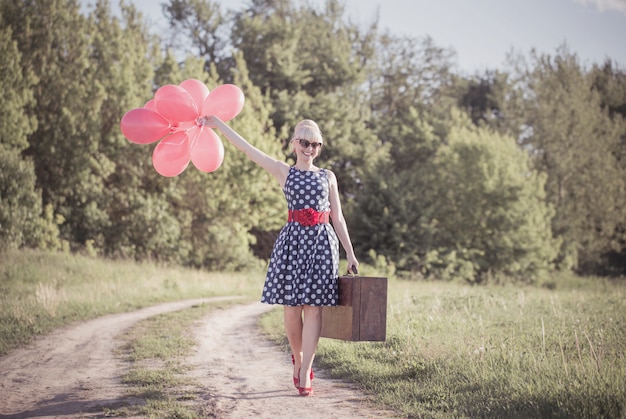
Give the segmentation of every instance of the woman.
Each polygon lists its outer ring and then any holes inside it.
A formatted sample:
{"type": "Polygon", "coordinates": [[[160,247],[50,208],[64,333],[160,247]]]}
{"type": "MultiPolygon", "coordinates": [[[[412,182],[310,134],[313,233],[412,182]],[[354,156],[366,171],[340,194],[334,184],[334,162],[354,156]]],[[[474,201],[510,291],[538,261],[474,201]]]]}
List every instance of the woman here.
{"type": "Polygon", "coordinates": [[[317,124],[311,120],[303,120],[296,125],[291,141],[296,160],[294,167],[269,156],[249,143],[216,116],[206,117],[205,124],[218,129],[236,147],[245,153],[248,157],[275,177],[284,191],[289,210],[287,224],[281,229],[273,248],[267,273],[261,301],[268,304],[280,304],[284,306],[284,323],[287,336],[293,354],[292,359],[294,370],[293,381],[301,396],[311,396],[313,373],[312,366],[320,335],[322,323],[321,314],[322,306],[332,306],[338,304],[338,290],[337,286],[339,257],[338,239],[346,252],[349,273],[356,273],[359,264],[355,256],[341,207],[336,177],[332,171],[315,167],[314,161],[321,151],[323,139],[317,124]]]}

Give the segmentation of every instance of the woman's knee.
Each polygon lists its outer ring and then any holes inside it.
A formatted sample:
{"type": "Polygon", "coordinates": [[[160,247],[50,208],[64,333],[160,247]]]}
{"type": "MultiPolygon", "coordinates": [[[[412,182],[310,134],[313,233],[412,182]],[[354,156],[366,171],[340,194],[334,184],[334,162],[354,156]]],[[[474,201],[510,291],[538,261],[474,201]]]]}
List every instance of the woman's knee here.
{"type": "Polygon", "coordinates": [[[307,316],[309,319],[313,319],[313,318],[317,319],[321,319],[322,311],[322,307],[314,306],[304,306],[304,315],[306,320],[307,316]]]}

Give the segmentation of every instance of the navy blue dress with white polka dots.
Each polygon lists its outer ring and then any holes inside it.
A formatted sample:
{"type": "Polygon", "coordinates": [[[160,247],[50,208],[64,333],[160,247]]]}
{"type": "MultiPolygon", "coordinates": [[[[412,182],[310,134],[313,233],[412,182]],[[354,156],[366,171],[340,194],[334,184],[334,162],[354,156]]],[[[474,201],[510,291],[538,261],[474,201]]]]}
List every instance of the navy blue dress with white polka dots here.
{"type": "MultiPolygon", "coordinates": [[[[338,304],[338,283],[339,248],[337,236],[331,224],[325,223],[309,226],[304,226],[296,222],[288,222],[281,230],[274,245],[270,259],[261,301],[263,303],[293,306],[307,305],[316,306],[333,306],[338,304]]],[[[330,210],[329,193],[329,182],[327,172],[323,169],[316,171],[302,171],[291,166],[283,190],[290,210],[309,208],[322,212],[330,210]]]]}

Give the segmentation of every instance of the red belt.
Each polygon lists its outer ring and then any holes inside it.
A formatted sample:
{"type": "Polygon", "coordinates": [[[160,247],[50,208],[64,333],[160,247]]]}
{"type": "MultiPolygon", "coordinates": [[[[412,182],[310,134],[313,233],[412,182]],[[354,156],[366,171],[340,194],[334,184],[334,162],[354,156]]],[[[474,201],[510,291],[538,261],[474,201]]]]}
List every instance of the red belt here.
{"type": "Polygon", "coordinates": [[[304,226],[313,226],[319,224],[325,223],[329,223],[329,218],[330,212],[319,212],[311,208],[304,208],[306,209],[294,210],[288,210],[288,222],[297,222],[304,226]]]}

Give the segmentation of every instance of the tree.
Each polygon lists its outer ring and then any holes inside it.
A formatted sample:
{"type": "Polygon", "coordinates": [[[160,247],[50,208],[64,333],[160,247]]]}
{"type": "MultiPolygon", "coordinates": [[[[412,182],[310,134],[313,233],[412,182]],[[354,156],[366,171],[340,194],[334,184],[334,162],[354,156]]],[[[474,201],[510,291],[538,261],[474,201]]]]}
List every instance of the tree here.
{"type": "MultiPolygon", "coordinates": [[[[286,206],[280,187],[268,173],[223,139],[225,150],[224,162],[218,170],[208,174],[200,172],[191,167],[177,181],[178,197],[169,198],[182,225],[182,241],[190,244],[189,265],[221,270],[236,270],[258,265],[258,260],[254,258],[251,247],[255,240],[253,229],[259,234],[275,231],[285,222],[286,206]]],[[[240,55],[235,57],[238,69],[233,75],[233,82],[243,90],[246,99],[244,108],[240,114],[230,122],[231,126],[252,143],[270,155],[278,157],[282,154],[281,141],[277,138],[269,117],[269,110],[262,94],[250,81],[245,63],[240,55]]],[[[190,57],[185,61],[183,78],[200,77],[212,88],[223,83],[214,70],[208,77],[201,75],[201,62],[190,57]]]]}
{"type": "MultiPolygon", "coordinates": [[[[621,127],[619,136],[621,140],[614,142],[614,149],[611,151],[619,166],[621,177],[626,184],[626,73],[612,62],[607,60],[602,66],[594,65],[590,73],[593,87],[599,94],[602,107],[608,111],[614,123],[621,127]]],[[[604,256],[600,266],[605,267],[602,271],[613,274],[620,275],[626,274],[626,213],[623,213],[622,220],[617,224],[612,240],[612,248],[604,256]]]]}
{"type": "Polygon", "coordinates": [[[219,3],[203,0],[171,0],[163,6],[163,11],[172,32],[171,48],[181,49],[186,53],[205,58],[205,71],[209,72],[211,65],[215,66],[223,79],[227,79],[228,75],[227,71],[221,71],[232,67],[233,62],[229,59],[230,55],[226,50],[227,39],[221,34],[226,24],[226,18],[222,12],[219,3]]]}
{"type": "Polygon", "coordinates": [[[396,37],[385,34],[379,38],[375,65],[368,81],[369,103],[372,115],[370,126],[383,146],[388,144],[394,166],[399,170],[403,170],[414,165],[416,161],[421,163],[429,160],[438,146],[433,140],[432,131],[438,132],[437,138],[444,138],[440,123],[448,118],[449,109],[455,106],[455,100],[451,94],[454,78],[451,72],[453,53],[435,45],[431,38],[420,39],[407,37],[396,37]],[[422,118],[430,121],[430,125],[419,122],[422,118]]]}
{"type": "Polygon", "coordinates": [[[23,151],[28,148],[27,136],[36,129],[37,121],[29,116],[24,110],[33,104],[32,86],[37,82],[34,76],[30,71],[23,74],[20,66],[21,56],[16,43],[12,39],[12,28],[0,19],[0,55],[4,58],[0,63],[0,89],[3,93],[0,99],[0,249],[17,248],[28,246],[48,248],[56,248],[60,246],[57,227],[49,212],[47,218],[42,210],[41,191],[36,189],[36,182],[34,166],[31,160],[22,156],[23,151]]]}
{"type": "Polygon", "coordinates": [[[58,226],[63,220],[59,217],[54,215],[51,205],[42,210],[41,193],[35,186],[36,180],[32,161],[22,159],[19,154],[0,144],[0,250],[26,247],[56,250],[67,247],[60,241],[58,226]]]}
{"type": "Polygon", "coordinates": [[[466,122],[453,119],[453,127],[447,138],[446,145],[440,148],[434,161],[433,173],[437,180],[432,183],[442,189],[430,188],[431,197],[426,199],[433,203],[427,225],[433,238],[433,247],[425,259],[434,267],[446,260],[446,256],[453,254],[456,260],[450,260],[438,269],[448,270],[457,263],[468,273],[472,272],[475,280],[481,280],[500,275],[526,281],[532,281],[549,271],[556,256],[558,241],[554,240],[549,227],[554,212],[545,202],[545,176],[533,169],[529,157],[517,145],[514,139],[486,130],[472,127],[466,122]]]}
{"type": "Polygon", "coordinates": [[[610,116],[621,115],[621,117],[626,118],[626,73],[610,60],[606,60],[602,65],[594,65],[589,73],[592,80],[592,86],[600,95],[600,99],[602,106],[608,109],[610,116]]]}
{"type": "Polygon", "coordinates": [[[623,220],[623,209],[626,204],[626,184],[616,151],[622,146],[623,125],[609,116],[608,111],[602,107],[599,93],[593,88],[592,79],[586,75],[575,56],[563,48],[556,57],[533,55],[534,67],[525,74],[526,87],[528,94],[524,112],[527,128],[521,144],[531,153],[536,168],[547,174],[546,192],[548,200],[557,210],[552,226],[555,236],[562,237],[561,264],[565,267],[572,266],[583,272],[598,272],[604,262],[602,255],[608,252],[621,250],[614,234],[623,220]]]}
{"type": "Polygon", "coordinates": [[[20,64],[22,57],[16,43],[12,39],[13,28],[0,20],[0,53],[4,58],[0,64],[0,87],[3,93],[0,97],[0,143],[6,148],[19,153],[28,148],[27,136],[37,128],[37,119],[24,112],[25,108],[33,105],[34,99],[31,88],[37,81],[32,71],[23,73],[20,64]]]}
{"type": "MultiPolygon", "coordinates": [[[[450,94],[454,79],[452,72],[454,53],[436,45],[432,38],[399,37],[387,33],[377,37],[375,61],[368,75],[367,88],[370,93],[370,104],[376,125],[384,121],[389,125],[403,121],[404,116],[411,120],[409,109],[413,108],[422,111],[436,105],[446,108],[450,105],[450,94]]],[[[381,135],[387,130],[385,126],[378,130],[381,135]]],[[[382,136],[383,142],[392,141],[386,136],[382,136]]]]}
{"type": "Polygon", "coordinates": [[[122,115],[130,109],[142,106],[152,97],[158,81],[154,71],[163,61],[158,40],[149,35],[135,8],[130,6],[122,8],[121,21],[112,16],[108,2],[99,0],[89,18],[94,28],[91,44],[90,60],[95,69],[94,80],[106,94],[99,111],[91,120],[99,152],[106,156],[113,168],[102,180],[105,186],[99,204],[106,212],[108,221],[101,231],[101,235],[92,238],[95,246],[108,256],[158,260],[184,263],[189,248],[181,239],[181,228],[167,197],[175,191],[155,173],[150,160],[151,148],[138,146],[129,142],[121,133],[119,126],[122,115]]]}
{"type": "Polygon", "coordinates": [[[348,207],[348,217],[354,237],[355,247],[363,254],[367,254],[372,250],[397,264],[400,269],[417,269],[430,240],[426,235],[426,231],[418,228],[427,205],[422,199],[429,175],[427,167],[446,135],[442,130],[444,119],[436,115],[451,105],[446,88],[451,84],[451,53],[435,46],[431,39],[400,38],[385,34],[377,38],[376,56],[369,72],[366,91],[371,112],[368,125],[377,137],[380,159],[366,169],[360,180],[361,187],[354,200],[348,207]],[[437,104],[438,110],[433,109],[432,104],[437,104]]]}
{"type": "Polygon", "coordinates": [[[252,82],[268,95],[274,106],[272,118],[279,133],[283,127],[291,127],[311,111],[311,99],[323,94],[330,94],[350,86],[360,85],[365,79],[365,65],[373,53],[372,43],[375,24],[363,33],[356,25],[346,22],[344,15],[345,8],[336,0],[327,0],[324,10],[318,10],[311,5],[297,6],[290,0],[260,0],[253,2],[248,9],[235,15],[231,39],[233,46],[242,52],[249,69],[252,82]]]}
{"type": "Polygon", "coordinates": [[[482,75],[477,75],[469,79],[461,79],[459,106],[468,113],[474,124],[478,126],[485,125],[498,129],[498,131],[506,135],[511,133],[502,128],[508,128],[506,123],[510,115],[504,113],[504,105],[509,101],[513,101],[513,95],[511,81],[508,73],[497,71],[487,71],[482,75]]]}
{"type": "MultiPolygon", "coordinates": [[[[328,141],[319,163],[329,166],[342,179],[341,187],[346,197],[356,193],[361,169],[377,160],[377,141],[367,126],[369,115],[366,93],[362,87],[366,72],[365,66],[372,54],[375,24],[363,33],[356,25],[345,22],[343,5],[336,1],[328,1],[322,11],[308,5],[286,0],[262,0],[252,2],[245,10],[235,13],[230,21],[224,21],[218,9],[210,1],[172,0],[166,8],[172,26],[183,28],[193,45],[204,44],[210,38],[213,52],[225,44],[218,35],[219,28],[232,27],[230,44],[243,55],[251,82],[254,86],[258,87],[269,105],[270,117],[287,153],[290,131],[299,120],[306,118],[315,119],[321,126],[328,141]]],[[[238,69],[234,58],[226,59],[226,54],[216,52],[204,56],[208,65],[213,63],[222,81],[229,82],[238,69]],[[213,55],[222,57],[215,63],[211,61],[213,55]]]]}
{"type": "Polygon", "coordinates": [[[421,221],[427,210],[428,204],[423,197],[430,178],[426,155],[432,156],[439,142],[431,125],[414,108],[407,110],[413,115],[413,119],[397,125],[397,131],[385,133],[391,138],[398,139],[398,143],[387,143],[379,149],[385,154],[375,165],[365,171],[362,177],[360,190],[348,207],[349,225],[355,248],[360,255],[380,255],[393,262],[399,269],[407,271],[417,270],[430,241],[426,231],[420,228],[421,221]],[[394,148],[405,141],[407,146],[412,139],[413,148],[405,147],[406,154],[396,153],[394,148]]]}
{"type": "Polygon", "coordinates": [[[39,119],[38,127],[29,137],[30,146],[26,153],[34,160],[38,184],[42,191],[44,206],[49,204],[66,220],[61,227],[62,237],[72,243],[85,243],[87,239],[97,236],[108,223],[106,212],[99,205],[104,189],[103,179],[111,172],[112,166],[108,158],[98,150],[98,142],[91,121],[98,113],[106,93],[94,79],[96,68],[90,65],[89,56],[90,52],[89,43],[93,36],[93,28],[81,14],[76,1],[41,0],[34,2],[4,2],[3,7],[11,21],[20,23],[20,30],[12,33],[22,54],[23,72],[37,75],[38,83],[34,86],[35,106],[27,110],[30,116],[39,119]]]}
{"type": "Polygon", "coordinates": [[[378,254],[396,262],[399,268],[431,277],[447,279],[464,279],[471,282],[482,282],[491,278],[533,281],[549,270],[556,253],[556,242],[552,237],[549,227],[553,213],[546,204],[543,187],[545,179],[531,168],[529,157],[518,148],[514,140],[482,128],[477,128],[457,111],[452,111],[446,124],[448,130],[441,139],[434,128],[415,112],[413,126],[405,126],[406,130],[412,129],[415,140],[423,144],[404,158],[405,164],[399,167],[392,161],[365,180],[364,193],[355,199],[362,213],[357,219],[355,240],[363,253],[373,250],[378,254]],[[360,227],[371,226],[372,237],[365,237],[360,227]],[[424,147],[434,151],[430,158],[421,158],[424,147]]]}

